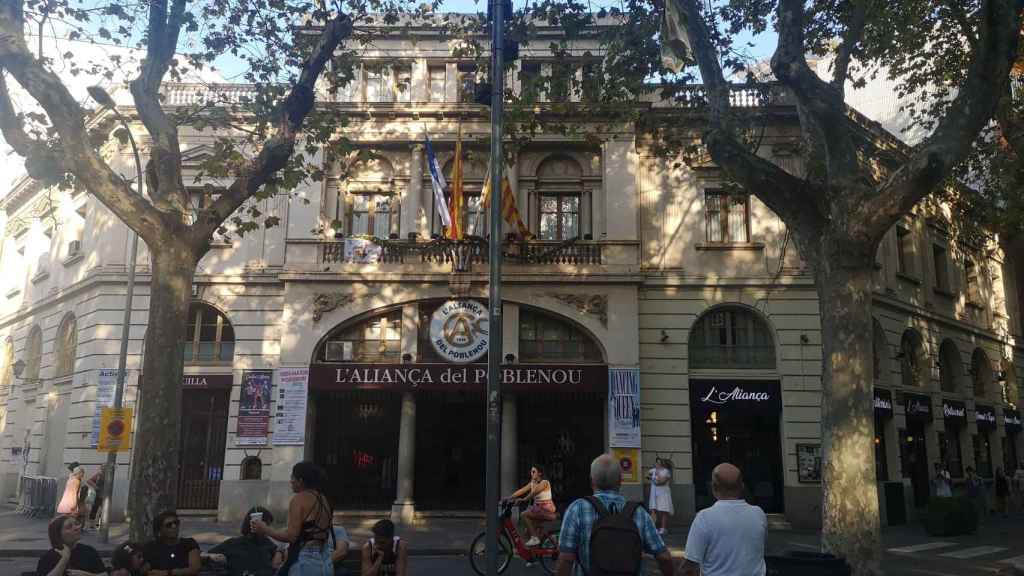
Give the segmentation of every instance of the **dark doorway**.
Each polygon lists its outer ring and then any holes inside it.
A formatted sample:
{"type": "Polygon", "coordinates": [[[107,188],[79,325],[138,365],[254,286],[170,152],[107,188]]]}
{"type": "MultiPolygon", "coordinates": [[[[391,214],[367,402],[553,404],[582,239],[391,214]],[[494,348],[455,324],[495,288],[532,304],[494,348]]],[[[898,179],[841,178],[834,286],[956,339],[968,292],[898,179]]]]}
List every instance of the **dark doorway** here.
{"type": "Polygon", "coordinates": [[[713,382],[691,381],[690,393],[693,418],[692,427],[696,506],[698,510],[711,506],[715,500],[711,490],[711,476],[713,468],[724,461],[739,467],[744,477],[750,503],[760,506],[767,513],[780,513],[784,511],[783,468],[781,449],[779,387],[777,382],[713,382]],[[760,400],[743,400],[755,393],[760,400]]]}
{"type": "Polygon", "coordinates": [[[320,392],[314,396],[314,461],[325,468],[328,475],[327,494],[335,509],[390,510],[396,496],[398,443],[400,420],[401,395],[393,392],[373,391],[320,392]]]}
{"type": "Polygon", "coordinates": [[[445,393],[421,393],[417,396],[416,447],[414,497],[418,510],[483,510],[484,494],[486,419],[483,391],[452,392],[445,393]]]}
{"type": "Polygon", "coordinates": [[[900,449],[901,465],[903,477],[910,478],[914,496],[915,507],[920,508],[927,504],[929,497],[929,473],[927,461],[927,451],[925,437],[925,426],[923,422],[911,420],[907,423],[907,429],[900,431],[900,449]]]}
{"type": "Polygon", "coordinates": [[[517,396],[518,464],[517,487],[527,483],[531,466],[540,465],[551,483],[556,505],[561,512],[571,501],[591,493],[589,472],[591,461],[604,451],[604,417],[606,398],[602,393],[521,393],[517,396]]]}
{"type": "Polygon", "coordinates": [[[230,389],[198,390],[183,390],[182,395],[179,478],[178,483],[178,506],[182,509],[217,509],[220,483],[222,479],[226,441],[230,389]]]}

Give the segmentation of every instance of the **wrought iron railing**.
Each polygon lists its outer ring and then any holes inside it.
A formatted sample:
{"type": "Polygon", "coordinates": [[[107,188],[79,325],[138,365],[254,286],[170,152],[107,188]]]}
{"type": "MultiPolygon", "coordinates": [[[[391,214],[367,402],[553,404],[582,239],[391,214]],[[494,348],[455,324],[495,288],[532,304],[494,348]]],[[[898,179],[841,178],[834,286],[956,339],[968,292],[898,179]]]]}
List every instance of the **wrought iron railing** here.
{"type": "Polygon", "coordinates": [[[689,349],[689,364],[692,369],[731,369],[735,368],[748,369],[771,369],[776,367],[774,346],[768,345],[714,345],[710,346],[690,344],[689,349]]]}
{"type": "MultiPolygon", "coordinates": [[[[469,238],[462,240],[437,239],[425,242],[405,240],[375,240],[372,254],[364,249],[357,256],[350,250],[346,252],[345,240],[324,242],[320,246],[320,258],[322,263],[372,263],[395,264],[412,263],[451,264],[454,272],[468,271],[474,264],[486,264],[489,258],[487,240],[483,238],[469,238]]],[[[506,241],[502,249],[504,261],[511,264],[537,265],[556,264],[583,265],[602,265],[602,244],[595,242],[572,239],[565,241],[506,241]]]]}

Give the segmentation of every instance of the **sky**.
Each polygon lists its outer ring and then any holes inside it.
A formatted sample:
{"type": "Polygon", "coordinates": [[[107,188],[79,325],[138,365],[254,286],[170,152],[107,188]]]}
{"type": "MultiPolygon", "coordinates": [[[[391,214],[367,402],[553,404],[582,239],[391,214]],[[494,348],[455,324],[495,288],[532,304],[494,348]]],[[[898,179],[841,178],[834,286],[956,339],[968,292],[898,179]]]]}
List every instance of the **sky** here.
{"type": "MultiPolygon", "coordinates": [[[[44,33],[44,50],[47,55],[55,58],[54,71],[60,76],[74,96],[85,105],[91,105],[85,90],[90,85],[99,84],[113,93],[137,72],[137,53],[127,48],[106,44],[66,40],[68,30],[51,24],[50,31],[44,33]],[[61,55],[71,52],[78,63],[95,61],[108,64],[116,57],[123,61],[112,80],[87,72],[74,74],[69,63],[62,61],[61,55]]],[[[0,135],[0,198],[7,194],[16,181],[24,174],[23,159],[14,153],[0,135]]],[[[775,46],[775,34],[769,33],[756,38],[742,37],[741,41],[753,43],[745,51],[753,60],[763,60],[769,58],[775,46]]],[[[216,71],[207,71],[201,75],[202,80],[209,82],[224,81],[237,81],[238,63],[225,59],[217,63],[221,68],[216,71]]],[[[461,13],[486,12],[486,0],[448,0],[442,4],[442,11],[461,13]]],[[[14,82],[8,82],[14,101],[24,111],[35,108],[34,103],[14,82]]],[[[619,2],[607,0],[592,0],[593,11],[614,6],[619,2]]],[[[527,0],[512,0],[517,8],[522,7],[527,0]]],[[[34,48],[38,41],[33,38],[30,43],[34,48]]]]}

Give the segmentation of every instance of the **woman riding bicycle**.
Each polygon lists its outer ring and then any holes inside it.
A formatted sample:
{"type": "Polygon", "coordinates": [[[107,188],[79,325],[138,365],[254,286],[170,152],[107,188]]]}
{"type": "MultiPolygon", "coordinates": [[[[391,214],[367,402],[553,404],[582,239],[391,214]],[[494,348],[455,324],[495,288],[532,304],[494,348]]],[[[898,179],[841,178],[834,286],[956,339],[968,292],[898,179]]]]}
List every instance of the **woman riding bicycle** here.
{"type": "Polygon", "coordinates": [[[554,521],[557,517],[556,509],[553,499],[551,483],[543,477],[543,469],[538,465],[534,465],[530,471],[530,482],[512,494],[509,499],[526,501],[532,499],[533,503],[522,515],[527,527],[530,537],[524,545],[531,547],[539,545],[541,533],[540,526],[545,522],[554,521]]]}

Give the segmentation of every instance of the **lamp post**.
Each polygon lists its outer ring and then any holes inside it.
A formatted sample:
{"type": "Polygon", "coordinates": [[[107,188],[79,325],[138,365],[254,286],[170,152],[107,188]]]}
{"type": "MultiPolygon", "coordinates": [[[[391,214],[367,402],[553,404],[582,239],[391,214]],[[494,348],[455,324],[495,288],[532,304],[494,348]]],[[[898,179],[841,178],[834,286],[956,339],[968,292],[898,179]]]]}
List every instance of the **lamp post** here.
{"type": "MultiPolygon", "coordinates": [[[[126,365],[128,341],[131,319],[136,271],[136,257],[138,246],[138,234],[129,228],[131,244],[128,262],[128,275],[126,300],[121,333],[117,380],[112,408],[118,409],[122,408],[126,381],[126,365]]],[[[125,117],[117,110],[115,102],[105,90],[98,86],[92,86],[86,89],[89,94],[102,108],[111,111],[126,133],[132,149],[136,170],[136,185],[140,196],[144,194],[144,183],[138,147],[125,117]]],[[[100,542],[109,543],[109,530],[111,514],[111,501],[117,466],[117,451],[109,451],[104,469],[103,502],[103,521],[100,531],[100,542]]]]}

